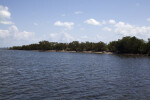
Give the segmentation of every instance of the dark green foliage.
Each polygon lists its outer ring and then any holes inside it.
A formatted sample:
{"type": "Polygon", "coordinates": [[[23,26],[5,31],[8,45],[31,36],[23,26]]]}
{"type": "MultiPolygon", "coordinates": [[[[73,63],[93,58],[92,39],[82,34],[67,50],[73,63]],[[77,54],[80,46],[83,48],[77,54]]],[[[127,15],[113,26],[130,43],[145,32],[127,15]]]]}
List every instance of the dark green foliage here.
{"type": "MultiPolygon", "coordinates": [[[[53,46],[55,50],[66,50],[67,46],[67,44],[65,43],[57,43],[53,46]]],[[[53,50],[52,48],[51,50],[53,50]]]]}
{"type": "Polygon", "coordinates": [[[69,42],[68,49],[69,47],[71,51],[78,51],[79,49],[79,42],[78,41],[74,41],[70,43],[69,42]]]}
{"type": "Polygon", "coordinates": [[[39,49],[42,50],[50,50],[51,48],[51,43],[50,43],[47,41],[40,41],[39,44],[39,49]]]}
{"type": "Polygon", "coordinates": [[[85,51],[85,43],[83,42],[82,41],[79,45],[79,49],[77,50],[81,51],[85,51]]]}
{"type": "Polygon", "coordinates": [[[85,45],[85,51],[89,51],[93,50],[93,43],[91,42],[86,42],[85,45]]]}
{"type": "Polygon", "coordinates": [[[124,37],[120,40],[111,42],[108,44],[108,49],[113,52],[119,53],[123,53],[138,54],[144,54],[149,53],[146,51],[150,50],[149,48],[148,50],[148,42],[147,44],[144,40],[136,38],[137,37],[132,37],[126,36],[128,37],[124,37]]]}
{"type": "Polygon", "coordinates": [[[118,53],[118,42],[117,41],[113,41],[109,43],[107,47],[108,47],[109,51],[118,53]]]}
{"type": "Polygon", "coordinates": [[[150,39],[148,39],[148,42],[146,46],[147,48],[146,47],[146,52],[150,57],[150,39]]]}
{"type": "Polygon", "coordinates": [[[93,43],[93,47],[92,47],[94,51],[106,51],[107,49],[107,45],[106,44],[102,42],[97,42],[99,43],[93,43]]]}
{"type": "Polygon", "coordinates": [[[107,49],[107,45],[105,43],[101,42],[96,43],[88,42],[83,43],[85,42],[83,42],[79,43],[78,41],[74,41],[69,43],[62,43],[52,42],[44,41],[40,41],[39,44],[34,44],[19,46],[15,46],[9,49],[16,50],[60,50],[75,51],[106,51],[107,49]]]}
{"type": "Polygon", "coordinates": [[[15,46],[9,49],[18,50],[61,50],[74,51],[78,52],[76,51],[96,51],[94,52],[103,51],[109,51],[117,53],[121,53],[136,54],[145,54],[150,55],[150,39],[148,39],[148,42],[143,41],[145,40],[139,39],[135,37],[125,36],[127,37],[122,37],[124,38],[117,40],[119,41],[114,41],[110,42],[107,46],[104,42],[92,43],[94,42],[83,42],[79,43],[78,41],[74,41],[69,43],[62,43],[52,42],[44,41],[40,41],[39,44],[34,44],[19,46],[15,46]]]}

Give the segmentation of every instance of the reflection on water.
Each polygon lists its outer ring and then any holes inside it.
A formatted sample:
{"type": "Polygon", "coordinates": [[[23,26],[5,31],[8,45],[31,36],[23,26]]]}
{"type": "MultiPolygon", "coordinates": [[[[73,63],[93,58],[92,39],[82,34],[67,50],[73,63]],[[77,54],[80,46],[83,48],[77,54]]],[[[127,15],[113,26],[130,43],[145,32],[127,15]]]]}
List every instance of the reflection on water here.
{"type": "Polygon", "coordinates": [[[73,99],[81,100],[96,100],[94,99],[101,100],[125,100],[129,99],[136,100],[140,99],[141,100],[146,100],[150,99],[150,58],[146,57],[131,57],[114,55],[100,54],[73,53],[50,52],[46,52],[26,51],[1,50],[0,53],[0,100],[75,100],[73,99]]]}

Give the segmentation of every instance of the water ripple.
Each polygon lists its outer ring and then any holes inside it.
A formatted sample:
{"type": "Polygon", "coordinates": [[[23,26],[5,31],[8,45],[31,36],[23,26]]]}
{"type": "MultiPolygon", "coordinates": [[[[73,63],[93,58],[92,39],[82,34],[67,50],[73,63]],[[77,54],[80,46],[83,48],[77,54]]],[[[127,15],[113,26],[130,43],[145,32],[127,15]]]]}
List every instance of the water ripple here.
{"type": "Polygon", "coordinates": [[[150,97],[150,65],[150,59],[147,57],[126,57],[114,55],[98,54],[71,53],[51,52],[41,52],[25,51],[1,50],[0,53],[0,100],[130,100],[138,100],[136,99],[144,100],[148,100],[150,97]]]}

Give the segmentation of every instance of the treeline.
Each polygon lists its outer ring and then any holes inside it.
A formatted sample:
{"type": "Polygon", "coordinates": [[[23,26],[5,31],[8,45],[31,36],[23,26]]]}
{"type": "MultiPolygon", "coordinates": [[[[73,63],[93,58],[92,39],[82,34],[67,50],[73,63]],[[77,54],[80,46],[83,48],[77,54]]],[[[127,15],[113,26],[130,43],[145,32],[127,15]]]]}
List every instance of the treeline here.
{"type": "Polygon", "coordinates": [[[41,41],[37,44],[33,44],[20,46],[15,46],[9,49],[14,50],[59,50],[57,51],[61,50],[82,52],[83,51],[91,51],[95,52],[102,51],[108,51],[116,53],[120,53],[137,54],[146,54],[150,55],[150,40],[149,38],[147,42],[143,41],[145,40],[139,39],[135,37],[126,36],[119,40],[110,42],[108,45],[106,43],[102,42],[95,43],[93,42],[81,42],[75,41],[68,43],[48,42],[50,41],[41,41]]]}
{"type": "Polygon", "coordinates": [[[15,46],[9,49],[14,50],[59,50],[74,51],[106,51],[107,49],[107,45],[105,43],[101,42],[96,43],[90,42],[83,42],[79,43],[78,41],[74,41],[69,43],[65,43],[51,42],[45,41],[41,41],[37,44],[33,44],[20,46],[15,46]]]}
{"type": "Polygon", "coordinates": [[[122,37],[124,38],[117,40],[119,41],[113,41],[109,43],[107,47],[108,47],[109,51],[117,53],[123,53],[127,54],[125,53],[132,54],[146,54],[150,55],[150,40],[149,38],[147,42],[144,41],[144,40],[136,38],[137,37],[132,37],[128,36],[126,37],[122,37]]]}

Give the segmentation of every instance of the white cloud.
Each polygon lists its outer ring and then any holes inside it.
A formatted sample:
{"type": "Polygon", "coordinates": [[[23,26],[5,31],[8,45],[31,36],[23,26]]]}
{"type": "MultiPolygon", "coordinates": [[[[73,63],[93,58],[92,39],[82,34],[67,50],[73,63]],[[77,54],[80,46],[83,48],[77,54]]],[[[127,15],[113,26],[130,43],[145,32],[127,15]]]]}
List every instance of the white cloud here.
{"type": "Polygon", "coordinates": [[[8,7],[5,7],[0,5],[0,23],[3,24],[10,25],[8,24],[13,24],[13,22],[7,20],[9,20],[11,16],[11,14],[8,10],[8,7]]]}
{"type": "Polygon", "coordinates": [[[110,19],[109,22],[111,24],[115,24],[117,22],[114,20],[110,19]]]}
{"type": "Polygon", "coordinates": [[[13,26],[9,27],[9,31],[14,32],[12,33],[17,33],[19,31],[17,27],[18,26],[12,25],[13,26]]]}
{"type": "Polygon", "coordinates": [[[68,29],[72,29],[74,25],[74,23],[72,22],[65,22],[57,21],[53,24],[56,26],[63,26],[67,28],[68,29]]]}
{"type": "Polygon", "coordinates": [[[150,22],[150,18],[146,18],[148,19],[146,20],[150,22]]]}
{"type": "MultiPolygon", "coordinates": [[[[101,29],[105,31],[117,33],[118,35],[129,36],[135,36],[141,38],[139,37],[144,38],[146,39],[147,36],[147,38],[150,37],[150,26],[142,26],[132,25],[128,23],[123,22],[119,21],[121,22],[115,22],[117,21],[110,19],[112,20],[107,21],[110,23],[108,24],[106,24],[105,27],[104,27],[101,29]]],[[[149,20],[150,20],[150,19],[146,19],[149,20]]]]}
{"type": "Polygon", "coordinates": [[[84,12],[80,11],[76,11],[76,12],[73,13],[75,14],[82,14],[84,12]]]}
{"type": "Polygon", "coordinates": [[[119,22],[114,25],[114,30],[117,34],[118,33],[125,35],[125,36],[128,35],[134,36],[139,35],[150,36],[150,27],[146,26],[140,26],[142,27],[133,25],[127,23],[121,22],[119,22]]]}
{"type": "Polygon", "coordinates": [[[89,19],[85,21],[84,22],[84,23],[92,25],[98,25],[96,26],[101,25],[99,22],[94,19],[90,18],[92,19],[89,19]]]}
{"type": "Polygon", "coordinates": [[[12,33],[14,37],[14,38],[19,39],[25,40],[32,39],[30,38],[34,36],[34,32],[22,31],[21,33],[19,30],[17,27],[18,26],[12,25],[9,29],[10,33],[12,33]]]}
{"type": "Polygon", "coordinates": [[[74,40],[74,39],[70,34],[65,31],[70,30],[73,28],[74,24],[73,22],[65,22],[57,21],[53,24],[56,26],[62,26],[66,28],[59,33],[52,33],[48,35],[50,35],[50,39],[51,41],[60,42],[70,42],[74,40]]]}
{"type": "Polygon", "coordinates": [[[5,7],[0,5],[0,17],[3,18],[10,18],[11,14],[8,10],[8,7],[5,7]]]}
{"type": "Polygon", "coordinates": [[[13,22],[9,21],[0,21],[1,24],[9,25],[14,24],[13,22]]]}
{"type": "Polygon", "coordinates": [[[32,39],[30,38],[34,36],[34,32],[31,32],[24,31],[20,32],[14,33],[14,37],[19,40],[27,40],[32,39]]]}
{"type": "MultiPolygon", "coordinates": [[[[18,26],[13,25],[11,26],[6,30],[0,30],[0,38],[6,38],[10,36],[13,38],[18,39],[24,39],[22,40],[28,39],[35,34],[32,32],[22,31],[21,33],[19,30],[17,27],[18,26]]],[[[8,10],[8,7],[5,7],[0,5],[0,23],[3,24],[15,24],[7,19],[10,19],[11,18],[11,14],[8,10]]]]}
{"type": "Polygon", "coordinates": [[[0,38],[4,38],[9,36],[10,35],[8,30],[0,30],[0,38]]]}
{"type": "Polygon", "coordinates": [[[50,40],[54,42],[70,42],[74,40],[74,39],[69,33],[65,32],[60,32],[62,33],[53,33],[49,34],[50,36],[50,40]]]}
{"type": "Polygon", "coordinates": [[[0,29],[0,39],[1,43],[0,46],[8,46],[21,45],[33,42],[33,41],[37,41],[39,39],[35,39],[34,34],[34,32],[22,31],[18,31],[20,30],[16,27],[18,26],[15,26],[15,22],[14,24],[11,20],[10,22],[11,17],[11,13],[8,11],[8,7],[2,6],[0,4],[0,24],[6,25],[10,25],[12,26],[7,26],[7,29],[3,30],[5,29],[0,29]]]}
{"type": "Polygon", "coordinates": [[[103,30],[106,31],[111,32],[112,30],[112,29],[108,27],[104,27],[103,30]]]}
{"type": "Polygon", "coordinates": [[[69,42],[73,41],[74,38],[68,33],[67,32],[63,32],[61,35],[61,39],[63,39],[60,41],[64,41],[69,42]]]}
{"type": "Polygon", "coordinates": [[[30,38],[34,36],[34,32],[32,32],[22,31],[21,33],[15,25],[12,25],[12,26],[7,29],[9,30],[0,30],[0,38],[6,38],[10,37],[18,40],[23,39],[21,40],[26,40],[30,39],[32,39],[30,38]]]}

